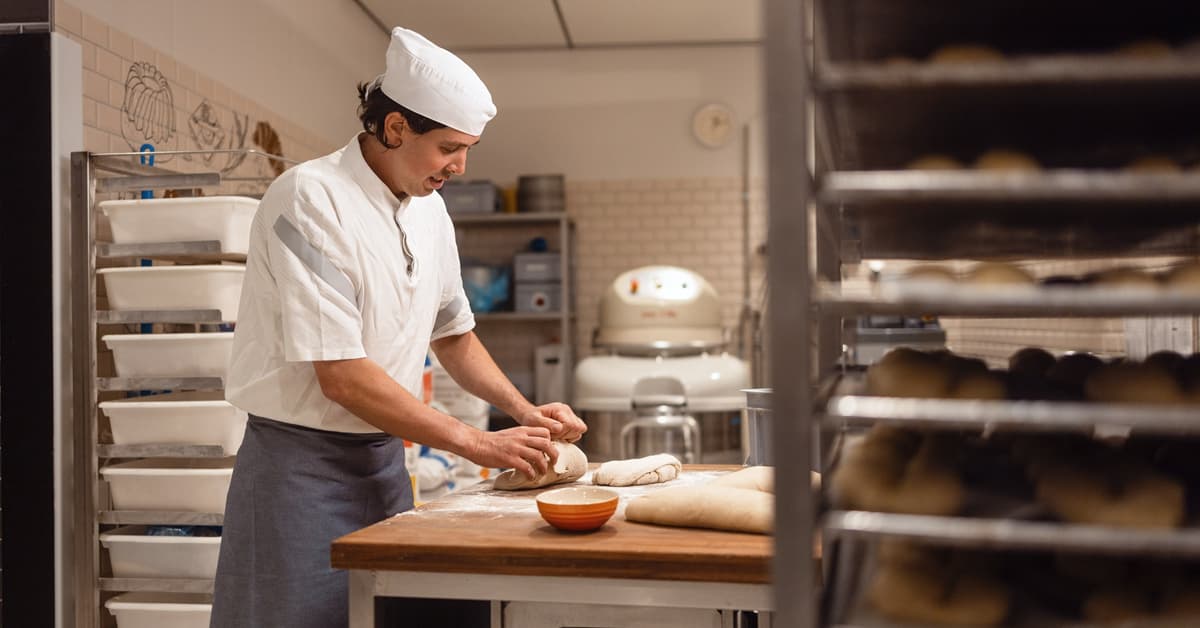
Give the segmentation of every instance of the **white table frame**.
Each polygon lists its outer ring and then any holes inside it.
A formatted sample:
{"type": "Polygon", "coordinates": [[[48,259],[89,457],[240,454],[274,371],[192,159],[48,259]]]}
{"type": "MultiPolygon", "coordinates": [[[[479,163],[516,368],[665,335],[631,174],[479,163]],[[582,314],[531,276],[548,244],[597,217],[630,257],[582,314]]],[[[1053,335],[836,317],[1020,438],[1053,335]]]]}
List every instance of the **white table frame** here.
{"type": "Polygon", "coordinates": [[[496,575],[411,571],[349,570],[349,628],[375,628],[374,601],[376,597],[403,597],[492,601],[492,628],[503,628],[501,601],[535,602],[759,611],[759,628],[770,628],[774,608],[771,584],[726,583],[608,578],[496,575]]]}

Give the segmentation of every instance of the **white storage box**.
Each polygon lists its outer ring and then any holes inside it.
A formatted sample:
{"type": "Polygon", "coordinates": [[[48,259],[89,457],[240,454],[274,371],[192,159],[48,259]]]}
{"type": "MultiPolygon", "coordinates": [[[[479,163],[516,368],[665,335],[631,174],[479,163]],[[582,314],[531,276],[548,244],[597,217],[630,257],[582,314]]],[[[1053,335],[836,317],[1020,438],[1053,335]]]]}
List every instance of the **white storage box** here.
{"type": "Polygon", "coordinates": [[[259,202],[255,199],[235,196],[215,196],[183,198],[119,200],[99,202],[98,207],[109,218],[114,244],[150,243],[220,240],[222,252],[246,254],[248,250],[250,227],[259,202]]]}
{"type": "Polygon", "coordinates": [[[111,310],[168,310],[191,309],[220,309],[224,321],[235,321],[245,272],[244,265],[229,265],[161,266],[108,268],[96,271],[103,278],[111,310]]]}
{"type": "Polygon", "coordinates": [[[118,628],[208,628],[211,614],[211,598],[204,594],[132,592],[119,595],[108,600],[104,605],[116,619],[118,628]]]}
{"type": "Polygon", "coordinates": [[[166,443],[181,444],[221,445],[227,455],[235,455],[242,441],[248,414],[224,400],[224,393],[220,391],[193,391],[101,402],[98,406],[110,420],[114,445],[162,444],[166,443]]]}
{"type": "Polygon", "coordinates": [[[116,371],[119,377],[224,377],[231,357],[234,332],[207,333],[131,334],[104,335],[102,339],[107,347],[113,351],[116,371]]]}
{"type": "Polygon", "coordinates": [[[177,578],[206,579],[215,577],[221,537],[146,536],[146,526],[126,526],[99,535],[100,541],[109,552],[114,578],[177,578]]]}
{"type": "Polygon", "coordinates": [[[117,510],[175,511],[209,513],[224,513],[226,498],[230,484],[234,460],[230,458],[188,460],[182,459],[144,459],[104,466],[98,471],[109,484],[113,506],[117,510]]]}

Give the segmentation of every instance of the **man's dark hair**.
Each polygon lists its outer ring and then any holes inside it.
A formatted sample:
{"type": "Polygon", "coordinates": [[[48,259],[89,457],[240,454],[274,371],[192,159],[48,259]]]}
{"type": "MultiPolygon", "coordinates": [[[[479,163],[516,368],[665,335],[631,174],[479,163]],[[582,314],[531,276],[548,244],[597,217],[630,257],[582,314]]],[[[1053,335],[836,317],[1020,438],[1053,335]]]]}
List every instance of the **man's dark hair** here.
{"type": "Polygon", "coordinates": [[[384,125],[387,115],[393,112],[399,112],[404,118],[411,129],[418,134],[446,127],[446,125],[414,112],[397,103],[385,94],[376,82],[368,83],[360,82],[357,87],[359,99],[359,104],[357,112],[365,131],[372,134],[387,148],[392,149],[398,147],[387,143],[384,125]]]}

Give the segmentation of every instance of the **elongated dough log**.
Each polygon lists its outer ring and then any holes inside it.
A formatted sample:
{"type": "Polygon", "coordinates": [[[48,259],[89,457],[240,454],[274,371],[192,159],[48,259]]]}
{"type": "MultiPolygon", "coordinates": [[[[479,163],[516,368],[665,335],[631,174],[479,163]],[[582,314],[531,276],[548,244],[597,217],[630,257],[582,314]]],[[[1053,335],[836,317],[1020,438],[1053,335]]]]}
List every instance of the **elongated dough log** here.
{"type": "Polygon", "coordinates": [[[625,513],[628,520],[670,526],[704,528],[764,534],[770,534],[773,528],[773,516],[774,496],[769,492],[724,486],[702,485],[665,488],[632,500],[626,507],[625,513]]]}
{"type": "Polygon", "coordinates": [[[593,481],[596,485],[619,486],[644,485],[666,482],[675,479],[681,471],[681,463],[675,456],[668,454],[657,454],[650,456],[633,459],[609,461],[602,464],[593,475],[593,481]]]}
{"type": "Polygon", "coordinates": [[[496,477],[494,488],[502,490],[515,490],[539,488],[550,485],[575,481],[584,475],[587,469],[587,457],[576,445],[555,441],[553,445],[558,451],[558,458],[556,463],[543,474],[535,478],[531,479],[513,469],[507,470],[496,477]]]}
{"type": "Polygon", "coordinates": [[[753,490],[769,493],[774,493],[774,468],[769,466],[752,466],[719,477],[706,484],[706,486],[720,486],[753,490]]]}

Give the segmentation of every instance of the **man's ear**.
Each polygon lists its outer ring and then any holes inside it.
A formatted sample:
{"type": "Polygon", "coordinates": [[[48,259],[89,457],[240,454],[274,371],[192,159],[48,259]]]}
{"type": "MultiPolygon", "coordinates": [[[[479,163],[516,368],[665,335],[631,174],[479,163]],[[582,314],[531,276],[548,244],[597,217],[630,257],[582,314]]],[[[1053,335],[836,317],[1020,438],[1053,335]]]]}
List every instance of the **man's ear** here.
{"type": "Polygon", "coordinates": [[[391,146],[399,146],[402,142],[403,132],[407,127],[407,123],[403,115],[398,112],[391,112],[385,118],[385,136],[391,146]]]}

